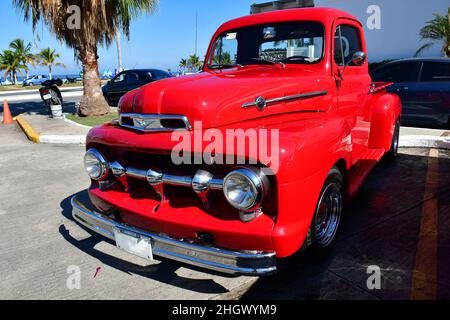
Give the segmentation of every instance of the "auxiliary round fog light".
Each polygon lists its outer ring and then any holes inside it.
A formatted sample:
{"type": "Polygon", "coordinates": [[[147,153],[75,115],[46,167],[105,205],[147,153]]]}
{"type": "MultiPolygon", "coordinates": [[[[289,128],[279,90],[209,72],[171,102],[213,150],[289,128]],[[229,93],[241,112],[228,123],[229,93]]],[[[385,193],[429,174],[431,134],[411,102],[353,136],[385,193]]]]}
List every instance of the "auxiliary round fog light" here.
{"type": "Polygon", "coordinates": [[[102,180],[107,177],[108,171],[107,163],[105,159],[102,154],[95,149],[89,149],[85,155],[84,159],[84,163],[86,171],[92,180],[102,180]]]}
{"type": "Polygon", "coordinates": [[[256,210],[261,204],[264,193],[264,186],[261,177],[253,171],[248,169],[242,168],[243,169],[238,169],[231,172],[224,178],[224,194],[228,202],[235,208],[241,211],[247,212],[256,210]]]}

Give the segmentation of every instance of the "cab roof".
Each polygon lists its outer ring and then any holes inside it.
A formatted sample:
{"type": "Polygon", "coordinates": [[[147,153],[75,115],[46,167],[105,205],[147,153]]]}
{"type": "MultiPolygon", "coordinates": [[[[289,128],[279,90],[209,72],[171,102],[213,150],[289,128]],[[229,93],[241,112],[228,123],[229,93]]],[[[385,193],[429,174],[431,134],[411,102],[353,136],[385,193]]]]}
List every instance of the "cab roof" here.
{"type": "Polygon", "coordinates": [[[228,21],[221,26],[217,32],[218,35],[228,30],[236,29],[253,25],[271,23],[295,21],[317,21],[322,23],[326,26],[331,25],[337,18],[345,18],[359,22],[361,24],[357,18],[344,11],[330,8],[302,8],[298,9],[290,9],[274,11],[246,16],[228,21]]]}

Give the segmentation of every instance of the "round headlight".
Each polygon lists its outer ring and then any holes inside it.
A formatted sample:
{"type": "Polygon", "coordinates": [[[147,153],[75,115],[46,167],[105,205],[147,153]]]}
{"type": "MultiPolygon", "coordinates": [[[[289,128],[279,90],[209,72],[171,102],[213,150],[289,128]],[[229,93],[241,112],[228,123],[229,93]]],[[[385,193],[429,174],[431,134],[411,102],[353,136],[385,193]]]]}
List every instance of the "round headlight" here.
{"type": "Polygon", "coordinates": [[[108,172],[107,163],[105,159],[101,153],[94,149],[89,149],[85,155],[84,159],[84,163],[86,171],[92,180],[102,180],[107,177],[108,172]]]}
{"type": "Polygon", "coordinates": [[[248,169],[238,169],[229,173],[224,180],[224,193],[227,200],[233,207],[239,210],[248,212],[256,210],[261,204],[264,193],[264,185],[261,177],[253,171],[248,169]]]}

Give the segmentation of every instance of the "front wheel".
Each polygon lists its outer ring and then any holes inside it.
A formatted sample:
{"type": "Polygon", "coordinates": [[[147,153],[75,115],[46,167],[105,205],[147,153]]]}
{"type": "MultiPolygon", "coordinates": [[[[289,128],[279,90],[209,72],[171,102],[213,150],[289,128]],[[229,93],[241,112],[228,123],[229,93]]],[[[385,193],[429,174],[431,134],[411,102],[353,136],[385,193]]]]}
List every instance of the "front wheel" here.
{"type": "Polygon", "coordinates": [[[315,214],[312,221],[305,244],[307,246],[311,245],[314,249],[315,252],[324,253],[328,252],[334,245],[337,233],[339,228],[343,210],[344,194],[344,179],[342,174],[338,168],[334,167],[328,175],[318,201],[315,214]]]}

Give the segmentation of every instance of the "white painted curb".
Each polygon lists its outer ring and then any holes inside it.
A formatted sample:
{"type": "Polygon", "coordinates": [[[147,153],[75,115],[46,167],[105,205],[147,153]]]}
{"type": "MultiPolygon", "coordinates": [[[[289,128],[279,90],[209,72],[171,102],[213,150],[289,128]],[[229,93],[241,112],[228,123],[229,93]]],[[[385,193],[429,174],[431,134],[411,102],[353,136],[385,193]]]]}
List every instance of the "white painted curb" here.
{"type": "MultiPolygon", "coordinates": [[[[0,96],[3,97],[4,95],[13,94],[29,93],[39,93],[39,89],[19,89],[15,90],[5,91],[0,91],[0,96]]],[[[59,87],[60,91],[62,92],[76,90],[83,90],[84,87],[82,86],[78,86],[74,87],[59,87]]]]}
{"type": "MultiPolygon", "coordinates": [[[[0,100],[6,100],[9,102],[14,102],[26,100],[41,100],[40,94],[38,93],[32,94],[34,93],[30,94],[26,94],[6,96],[0,96],[0,100]]],[[[82,97],[83,93],[83,91],[75,91],[73,92],[61,92],[62,97],[65,98],[82,97]]]]}
{"type": "Polygon", "coordinates": [[[400,136],[399,147],[414,147],[433,148],[450,150],[450,137],[439,137],[427,135],[406,135],[400,136]]]}
{"type": "Polygon", "coordinates": [[[82,135],[41,135],[39,138],[40,143],[47,144],[79,144],[81,145],[86,144],[86,136],[82,135]]]}
{"type": "Polygon", "coordinates": [[[88,126],[81,124],[78,123],[71,120],[67,119],[65,115],[64,116],[64,121],[72,125],[88,129],[92,129],[93,127],[88,126]]]}

